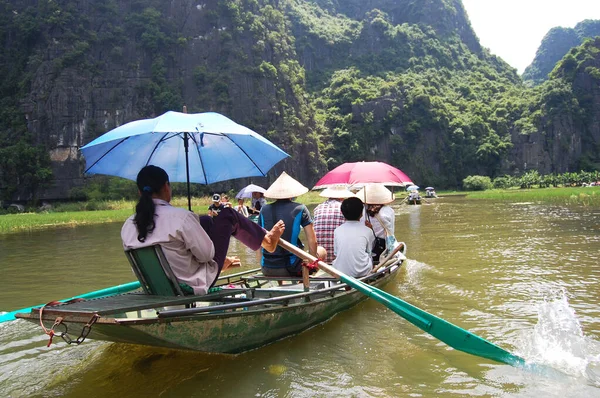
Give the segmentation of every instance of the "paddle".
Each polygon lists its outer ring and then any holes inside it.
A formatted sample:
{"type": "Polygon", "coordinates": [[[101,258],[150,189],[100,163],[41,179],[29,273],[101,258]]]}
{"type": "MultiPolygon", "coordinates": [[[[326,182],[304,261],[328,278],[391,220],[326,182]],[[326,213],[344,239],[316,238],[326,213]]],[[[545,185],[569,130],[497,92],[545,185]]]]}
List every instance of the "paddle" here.
{"type": "MultiPolygon", "coordinates": [[[[374,299],[387,307],[413,324],[441,341],[458,350],[489,359],[514,366],[521,366],[525,363],[523,359],[478,336],[451,323],[416,307],[386,292],[366,284],[345,274],[323,262],[319,260],[318,264],[321,269],[362,293],[374,299]]],[[[280,238],[279,245],[297,256],[315,262],[317,258],[280,238]]]]}
{"type": "MultiPolygon", "coordinates": [[[[87,299],[104,297],[128,292],[138,289],[140,286],[140,281],[132,282],[103,289],[90,292],[80,295],[60,300],[59,301],[63,302],[71,300],[77,298],[83,298],[87,299]]],[[[0,315],[0,323],[15,320],[15,314],[18,313],[30,312],[34,308],[43,306],[41,304],[36,306],[28,307],[13,311],[0,315]]]]}

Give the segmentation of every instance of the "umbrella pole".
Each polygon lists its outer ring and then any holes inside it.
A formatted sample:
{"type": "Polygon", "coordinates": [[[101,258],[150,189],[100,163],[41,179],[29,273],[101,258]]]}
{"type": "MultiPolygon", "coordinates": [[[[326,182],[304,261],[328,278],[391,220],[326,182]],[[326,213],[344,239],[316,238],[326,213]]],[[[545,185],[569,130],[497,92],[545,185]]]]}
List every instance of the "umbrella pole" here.
{"type": "Polygon", "coordinates": [[[184,147],[185,151],[186,169],[187,190],[188,200],[188,210],[191,211],[191,195],[190,184],[189,163],[189,159],[188,155],[189,151],[189,137],[187,132],[184,132],[184,147]]]}

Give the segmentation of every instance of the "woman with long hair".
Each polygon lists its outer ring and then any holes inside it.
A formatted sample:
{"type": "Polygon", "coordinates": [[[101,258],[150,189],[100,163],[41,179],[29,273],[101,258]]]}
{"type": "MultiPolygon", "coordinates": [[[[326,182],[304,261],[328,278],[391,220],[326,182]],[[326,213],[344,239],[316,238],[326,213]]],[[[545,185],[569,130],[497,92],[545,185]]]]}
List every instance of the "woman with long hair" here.
{"type": "Polygon", "coordinates": [[[122,228],[121,235],[125,249],[133,249],[156,244],[160,244],[173,271],[178,280],[191,286],[195,294],[202,295],[214,284],[224,266],[231,236],[236,238],[253,250],[258,250],[261,246],[270,252],[275,251],[279,238],[286,227],[281,220],[268,232],[261,228],[256,224],[241,216],[229,206],[225,208],[215,217],[204,216],[200,218],[192,212],[171,206],[171,188],[167,173],[159,167],[150,165],[141,169],[137,177],[137,185],[140,197],[136,207],[136,213],[125,222],[122,228]]]}

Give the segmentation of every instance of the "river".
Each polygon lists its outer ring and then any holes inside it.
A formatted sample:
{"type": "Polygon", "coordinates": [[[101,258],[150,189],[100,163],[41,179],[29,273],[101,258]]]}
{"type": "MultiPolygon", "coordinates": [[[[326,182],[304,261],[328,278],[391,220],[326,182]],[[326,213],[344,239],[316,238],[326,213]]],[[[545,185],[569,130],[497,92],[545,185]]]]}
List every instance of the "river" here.
{"type": "MultiPolygon", "coordinates": [[[[89,341],[71,348],[58,339],[49,349],[41,327],[19,320],[0,324],[0,396],[16,397],[35,396],[91,397],[118,396],[205,397],[535,397],[600,397],[600,209],[470,200],[458,197],[435,199],[422,206],[396,205],[396,237],[407,243],[409,258],[399,276],[384,289],[427,311],[467,329],[539,366],[522,370],[456,351],[426,334],[381,305],[370,299],[299,335],[236,356],[216,355],[89,341]]],[[[8,311],[135,280],[120,246],[119,223],[0,236],[0,311],[8,311]]],[[[230,249],[246,264],[251,264],[255,255],[236,242],[230,249]]]]}

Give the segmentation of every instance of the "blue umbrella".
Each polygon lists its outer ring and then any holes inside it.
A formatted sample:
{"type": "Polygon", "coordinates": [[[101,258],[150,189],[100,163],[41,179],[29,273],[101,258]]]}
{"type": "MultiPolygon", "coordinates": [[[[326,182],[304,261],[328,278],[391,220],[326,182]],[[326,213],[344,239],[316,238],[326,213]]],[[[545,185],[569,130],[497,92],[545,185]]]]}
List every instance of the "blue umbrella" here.
{"type": "Polygon", "coordinates": [[[140,169],[151,164],[163,168],[169,175],[171,182],[188,182],[188,205],[191,209],[189,182],[208,184],[239,178],[257,176],[265,176],[274,165],[289,155],[260,135],[218,113],[211,112],[191,114],[170,111],[156,118],[134,121],[113,129],[81,148],[86,161],[85,174],[103,174],[135,180],[140,169]]]}
{"type": "Polygon", "coordinates": [[[418,190],[419,188],[419,187],[415,185],[412,185],[408,187],[407,190],[407,191],[418,190]]]}

